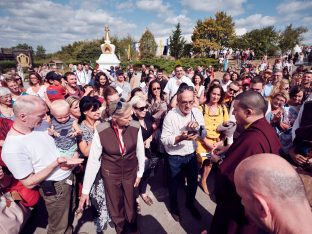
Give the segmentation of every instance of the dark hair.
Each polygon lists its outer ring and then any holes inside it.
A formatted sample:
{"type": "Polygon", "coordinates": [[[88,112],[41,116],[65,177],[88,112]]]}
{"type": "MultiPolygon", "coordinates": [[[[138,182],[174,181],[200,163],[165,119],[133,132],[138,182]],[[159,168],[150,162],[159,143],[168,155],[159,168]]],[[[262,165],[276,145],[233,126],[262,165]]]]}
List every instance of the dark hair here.
{"type": "Polygon", "coordinates": [[[141,88],[139,87],[134,88],[131,92],[130,99],[130,100],[134,97],[137,92],[143,92],[141,88]]]}
{"type": "Polygon", "coordinates": [[[239,95],[234,99],[239,101],[238,105],[243,109],[245,110],[247,109],[251,109],[255,110],[256,115],[265,115],[265,114],[267,110],[267,104],[263,96],[259,93],[255,91],[249,90],[239,94],[239,95]]]}
{"type": "Polygon", "coordinates": [[[235,73],[237,76],[236,81],[239,77],[239,74],[237,72],[233,72],[231,75],[231,80],[233,81],[232,77],[235,73]]]}
{"type": "Polygon", "coordinates": [[[201,80],[199,84],[200,85],[202,85],[204,81],[204,77],[199,73],[196,72],[192,78],[192,81],[194,85],[195,83],[195,77],[198,76],[199,76],[201,80]]]}
{"type": "MultiPolygon", "coordinates": [[[[100,89],[101,86],[100,81],[100,77],[103,76],[105,77],[106,81],[106,82],[103,88],[105,88],[109,86],[109,80],[105,73],[104,72],[100,72],[95,75],[94,84],[93,86],[95,91],[98,92],[100,96],[104,95],[99,93],[100,89]]],[[[104,94],[104,91],[103,92],[104,94]]]]}
{"type": "Polygon", "coordinates": [[[74,72],[66,72],[64,75],[64,77],[67,81],[68,76],[72,75],[76,75],[75,74],[74,72]]]}
{"type": "Polygon", "coordinates": [[[259,76],[257,76],[253,78],[252,77],[251,82],[252,84],[261,83],[262,83],[263,86],[264,84],[265,83],[263,78],[259,76]]]}
{"type": "Polygon", "coordinates": [[[225,94],[221,85],[214,84],[212,85],[208,88],[208,90],[206,94],[206,103],[209,103],[210,101],[210,95],[213,90],[213,89],[217,88],[220,89],[220,95],[221,93],[220,100],[219,99],[218,104],[221,104],[223,101],[225,94]]]}
{"type": "Polygon", "coordinates": [[[103,95],[104,98],[106,102],[107,101],[107,97],[112,95],[114,94],[118,94],[118,91],[116,90],[117,89],[111,86],[109,86],[104,90],[103,95]]]}
{"type": "Polygon", "coordinates": [[[159,69],[158,68],[157,73],[163,73],[163,69],[159,69]]]}
{"type": "Polygon", "coordinates": [[[161,85],[159,81],[158,80],[154,80],[150,82],[148,89],[148,101],[150,104],[155,97],[153,94],[152,89],[153,84],[157,83],[157,85],[158,83],[161,89],[160,92],[160,96],[161,100],[165,100],[164,95],[164,93],[161,85]]]}
{"type": "Polygon", "coordinates": [[[31,80],[30,78],[33,74],[39,81],[40,86],[43,82],[43,80],[39,73],[35,72],[31,72],[30,74],[29,72],[29,85],[32,86],[33,84],[32,85],[31,80]]]}
{"type": "MultiPolygon", "coordinates": [[[[183,68],[182,65],[179,65],[179,64],[175,66],[175,70],[180,67],[183,68]]],[[[183,70],[184,70],[185,69],[183,69],[183,70]]]]}
{"type": "Polygon", "coordinates": [[[303,98],[305,95],[305,89],[300,86],[295,86],[291,88],[289,92],[289,94],[290,98],[294,97],[296,94],[302,91],[303,93],[303,98]]]}
{"type": "Polygon", "coordinates": [[[86,115],[83,113],[86,111],[88,111],[92,109],[92,111],[95,111],[99,109],[101,105],[100,101],[95,97],[89,96],[85,96],[83,97],[82,97],[79,103],[79,107],[81,112],[81,116],[79,118],[78,122],[79,124],[84,120],[86,119],[86,115]]]}

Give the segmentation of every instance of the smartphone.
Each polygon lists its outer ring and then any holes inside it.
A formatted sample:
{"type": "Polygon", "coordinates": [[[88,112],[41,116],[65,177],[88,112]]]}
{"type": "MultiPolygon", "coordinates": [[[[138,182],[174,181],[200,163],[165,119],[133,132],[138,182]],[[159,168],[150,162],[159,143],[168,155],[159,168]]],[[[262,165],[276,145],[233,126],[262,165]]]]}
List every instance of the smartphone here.
{"type": "Polygon", "coordinates": [[[195,135],[199,133],[198,130],[192,129],[193,130],[188,130],[187,133],[189,135],[195,135]]]}

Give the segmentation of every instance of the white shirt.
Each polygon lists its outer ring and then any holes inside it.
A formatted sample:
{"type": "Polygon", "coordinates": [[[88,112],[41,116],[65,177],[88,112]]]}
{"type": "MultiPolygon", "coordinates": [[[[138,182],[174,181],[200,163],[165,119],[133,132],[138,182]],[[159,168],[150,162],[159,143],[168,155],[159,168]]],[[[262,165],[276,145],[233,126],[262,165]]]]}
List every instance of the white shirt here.
{"type": "MultiPolygon", "coordinates": [[[[188,141],[184,140],[174,145],[176,136],[180,135],[183,131],[187,131],[186,126],[190,121],[197,121],[200,126],[204,126],[204,120],[202,112],[201,113],[199,109],[195,108],[192,109],[192,112],[185,116],[180,110],[179,108],[175,108],[169,111],[164,120],[163,124],[163,128],[161,136],[161,140],[164,145],[166,152],[170,155],[177,155],[182,156],[190,154],[195,152],[197,146],[196,141],[188,141]]],[[[206,136],[206,132],[204,129],[201,136],[202,140],[206,136]]]]}
{"type": "Polygon", "coordinates": [[[83,71],[76,70],[75,75],[76,73],[77,79],[77,84],[80,85],[88,84],[89,83],[87,79],[87,77],[85,73],[85,71],[81,70],[83,71]]]}
{"type": "Polygon", "coordinates": [[[33,87],[29,87],[26,91],[27,94],[37,96],[44,100],[45,100],[45,95],[47,87],[43,85],[41,86],[40,87],[40,88],[37,93],[34,92],[32,88],[33,87]]]}
{"type": "Polygon", "coordinates": [[[175,76],[171,78],[170,78],[167,83],[163,91],[169,95],[169,97],[168,101],[172,100],[171,99],[176,93],[181,83],[185,83],[190,86],[194,87],[194,85],[191,80],[191,79],[185,76],[183,76],[179,79],[175,76]]]}
{"type": "Polygon", "coordinates": [[[224,84],[222,80],[220,81],[222,82],[220,82],[224,92],[226,92],[229,85],[232,81],[230,80],[226,83],[224,84]]]}
{"type": "MultiPolygon", "coordinates": [[[[51,164],[60,156],[55,144],[54,140],[48,133],[47,129],[49,126],[47,122],[43,122],[40,127],[37,128],[30,133],[25,135],[12,135],[8,134],[3,146],[2,154],[2,158],[5,163],[15,178],[19,180],[27,177],[32,173],[37,173],[51,164]]],[[[59,181],[67,178],[71,174],[71,170],[63,170],[58,167],[45,180],[59,181]]]]}
{"type": "MultiPolygon", "coordinates": [[[[101,165],[101,161],[99,160],[102,154],[102,147],[99,135],[97,131],[97,129],[94,133],[87,164],[84,178],[83,185],[82,193],[85,194],[89,194],[90,192],[96,176],[99,170],[101,165]]],[[[136,176],[141,178],[143,176],[145,161],[145,152],[143,139],[141,129],[141,127],[138,132],[138,135],[136,151],[136,155],[138,159],[138,165],[139,169],[136,176]]]]}

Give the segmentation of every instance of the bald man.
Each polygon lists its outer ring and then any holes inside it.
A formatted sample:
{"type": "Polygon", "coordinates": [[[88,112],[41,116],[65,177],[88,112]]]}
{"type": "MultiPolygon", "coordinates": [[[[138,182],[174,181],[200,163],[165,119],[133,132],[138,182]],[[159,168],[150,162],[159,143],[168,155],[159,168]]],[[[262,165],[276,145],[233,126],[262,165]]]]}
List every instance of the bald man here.
{"type": "Polygon", "coordinates": [[[245,215],[243,206],[241,205],[240,198],[236,192],[234,181],[234,171],[238,164],[243,160],[255,154],[264,153],[271,153],[278,154],[279,150],[281,146],[277,135],[275,131],[266,120],[264,116],[267,109],[266,102],[260,93],[253,91],[247,91],[238,95],[234,101],[234,108],[233,113],[236,119],[237,124],[241,126],[244,130],[228,149],[225,154],[224,162],[220,159],[218,163],[219,164],[219,170],[216,176],[215,193],[217,201],[217,205],[212,222],[210,233],[222,234],[223,233],[240,233],[244,234],[257,233],[258,229],[255,223],[248,221],[245,215]]]}
{"type": "Polygon", "coordinates": [[[70,207],[73,189],[73,176],[71,170],[69,170],[71,166],[67,165],[68,160],[60,156],[53,139],[48,133],[48,129],[49,125],[43,121],[48,109],[45,103],[40,97],[28,95],[18,97],[14,104],[13,109],[16,118],[11,129],[8,133],[2,149],[2,158],[10,171],[16,179],[20,180],[23,185],[29,188],[40,187],[39,191],[45,202],[48,213],[48,234],[64,234],[72,233],[71,223],[69,223],[70,207]]]}
{"type": "Polygon", "coordinates": [[[310,206],[306,197],[305,190],[301,180],[299,176],[290,164],[285,160],[279,156],[272,154],[259,154],[250,157],[242,161],[235,170],[234,179],[237,192],[240,195],[242,203],[249,218],[255,222],[260,228],[271,233],[285,233],[300,234],[311,233],[312,229],[312,214],[310,206]]]}

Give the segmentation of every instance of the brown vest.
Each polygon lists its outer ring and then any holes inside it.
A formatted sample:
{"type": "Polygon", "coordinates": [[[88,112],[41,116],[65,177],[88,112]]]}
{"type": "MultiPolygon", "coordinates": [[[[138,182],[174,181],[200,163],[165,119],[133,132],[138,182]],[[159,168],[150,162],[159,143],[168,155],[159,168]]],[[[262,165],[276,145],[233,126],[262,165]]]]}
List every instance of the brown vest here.
{"type": "Polygon", "coordinates": [[[122,178],[129,178],[135,176],[137,172],[138,168],[138,161],[136,155],[136,151],[138,135],[138,132],[140,128],[140,125],[138,121],[131,121],[129,125],[123,130],[122,134],[124,145],[126,150],[124,155],[122,156],[119,146],[118,139],[110,122],[106,122],[102,123],[97,126],[97,130],[99,134],[100,140],[102,146],[101,173],[103,177],[122,178]]]}

